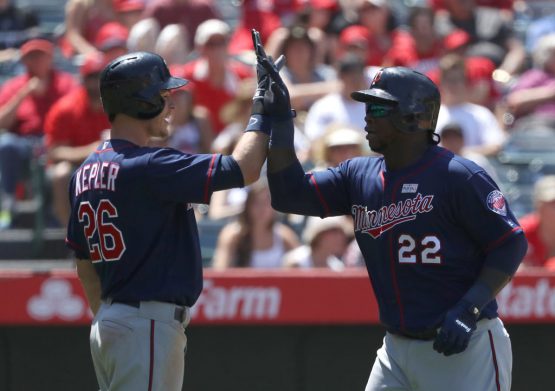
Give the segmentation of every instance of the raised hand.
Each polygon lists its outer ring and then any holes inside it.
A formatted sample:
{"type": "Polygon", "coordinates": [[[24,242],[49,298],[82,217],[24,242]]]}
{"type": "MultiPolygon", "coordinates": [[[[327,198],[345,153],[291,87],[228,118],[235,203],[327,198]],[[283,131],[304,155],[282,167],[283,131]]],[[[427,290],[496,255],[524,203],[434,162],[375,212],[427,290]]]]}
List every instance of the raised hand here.
{"type": "Polygon", "coordinates": [[[260,40],[259,33],[253,29],[252,32],[254,46],[257,59],[257,71],[258,87],[253,100],[259,100],[263,102],[263,114],[276,118],[290,118],[292,115],[288,90],[280,76],[279,72],[285,62],[285,57],[282,55],[274,62],[272,58],[266,54],[260,40]]]}
{"type": "MultiPolygon", "coordinates": [[[[269,86],[269,77],[265,69],[257,63],[256,71],[257,75],[257,88],[254,94],[253,99],[252,114],[264,114],[264,106],[263,104],[264,96],[269,86]]],[[[252,34],[253,45],[258,59],[259,53],[265,53],[261,43],[259,32],[253,29],[252,34]]]]}

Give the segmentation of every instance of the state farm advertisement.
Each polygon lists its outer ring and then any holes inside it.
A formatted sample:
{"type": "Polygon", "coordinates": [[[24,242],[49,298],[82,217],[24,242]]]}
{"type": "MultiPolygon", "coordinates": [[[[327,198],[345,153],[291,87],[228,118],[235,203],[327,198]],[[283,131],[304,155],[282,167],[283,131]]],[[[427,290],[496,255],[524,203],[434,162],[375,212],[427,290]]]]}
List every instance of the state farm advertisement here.
{"type": "MultiPolygon", "coordinates": [[[[262,325],[343,324],[378,324],[377,306],[365,270],[359,269],[339,273],[330,271],[277,271],[233,270],[222,272],[206,271],[203,291],[198,301],[192,309],[192,325],[235,325],[258,324],[262,325]]],[[[92,316],[79,281],[73,271],[54,271],[46,273],[39,273],[16,271],[0,271],[0,294],[4,303],[0,316],[0,324],[25,325],[85,325],[91,322],[92,316]]],[[[498,296],[501,316],[505,323],[555,323],[555,273],[526,272],[518,275],[511,282],[498,296]]]]}

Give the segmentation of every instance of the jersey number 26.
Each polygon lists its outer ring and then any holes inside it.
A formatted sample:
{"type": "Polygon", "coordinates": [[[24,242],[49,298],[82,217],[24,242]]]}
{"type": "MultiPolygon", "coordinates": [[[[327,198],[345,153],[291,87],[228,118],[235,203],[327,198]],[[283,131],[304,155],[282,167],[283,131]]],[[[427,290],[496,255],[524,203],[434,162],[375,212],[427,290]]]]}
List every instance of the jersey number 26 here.
{"type": "Polygon", "coordinates": [[[89,202],[81,202],[79,206],[78,213],[79,222],[84,224],[84,233],[88,243],[91,260],[94,263],[104,261],[115,261],[119,260],[125,251],[126,247],[122,233],[111,221],[118,217],[117,209],[110,200],[102,199],[95,210],[89,202]],[[95,232],[97,234],[95,239],[95,232]]]}

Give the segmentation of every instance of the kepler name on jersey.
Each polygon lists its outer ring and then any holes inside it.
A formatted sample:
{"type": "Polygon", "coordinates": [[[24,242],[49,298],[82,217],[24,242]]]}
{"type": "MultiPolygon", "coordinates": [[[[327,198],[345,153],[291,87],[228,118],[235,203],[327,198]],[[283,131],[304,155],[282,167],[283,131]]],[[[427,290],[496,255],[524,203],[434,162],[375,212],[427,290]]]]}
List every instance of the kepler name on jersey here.
{"type": "Polygon", "coordinates": [[[79,196],[82,193],[89,190],[104,190],[115,191],[115,182],[120,168],[118,163],[110,162],[98,162],[84,165],[77,170],[75,180],[75,196],[79,196]]]}

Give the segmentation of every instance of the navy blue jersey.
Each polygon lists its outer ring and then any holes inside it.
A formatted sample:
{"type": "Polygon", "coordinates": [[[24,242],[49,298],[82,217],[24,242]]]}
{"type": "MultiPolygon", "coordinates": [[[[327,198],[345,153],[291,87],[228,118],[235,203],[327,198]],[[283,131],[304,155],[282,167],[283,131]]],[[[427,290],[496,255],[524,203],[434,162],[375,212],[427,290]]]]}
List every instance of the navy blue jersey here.
{"type": "MultiPolygon", "coordinates": [[[[409,167],[394,171],[388,171],[383,158],[362,157],[343,162],[338,167],[310,174],[305,182],[318,200],[321,216],[351,214],[354,220],[355,236],[365,260],[379,306],[381,322],[392,330],[418,331],[439,326],[446,311],[458,302],[474,283],[484,263],[487,252],[521,230],[503,195],[494,182],[481,167],[440,147],[431,147],[419,161],[409,167]]],[[[497,304],[493,300],[482,310],[482,317],[497,317],[497,304]]]]}
{"type": "Polygon", "coordinates": [[[197,227],[191,203],[208,203],[212,192],[211,182],[222,155],[188,155],[172,149],[140,147],[124,140],[112,140],[103,143],[96,152],[90,155],[72,177],[69,190],[71,213],[66,243],[75,251],[77,257],[92,261],[100,278],[102,290],[101,297],[122,301],[155,300],[192,306],[202,290],[202,265],[197,227]]]}

